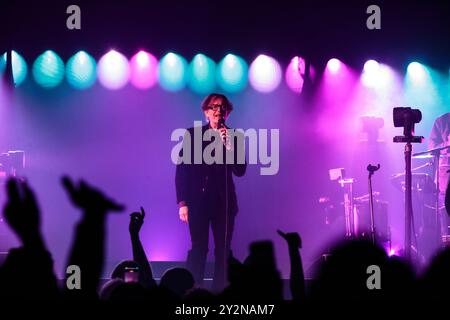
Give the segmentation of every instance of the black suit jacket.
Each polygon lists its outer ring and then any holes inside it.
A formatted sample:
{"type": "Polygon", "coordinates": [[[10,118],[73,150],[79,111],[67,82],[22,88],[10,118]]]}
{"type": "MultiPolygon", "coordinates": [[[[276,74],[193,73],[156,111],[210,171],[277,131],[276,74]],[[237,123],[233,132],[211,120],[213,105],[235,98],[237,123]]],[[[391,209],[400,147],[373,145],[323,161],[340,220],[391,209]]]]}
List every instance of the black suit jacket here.
{"type": "MultiPolygon", "coordinates": [[[[177,165],[175,178],[176,188],[177,203],[184,201],[188,207],[193,209],[194,214],[201,205],[208,200],[205,198],[212,194],[217,195],[220,201],[219,205],[225,206],[226,193],[228,196],[228,214],[236,214],[238,211],[237,199],[232,175],[243,176],[246,170],[246,161],[242,164],[237,163],[237,152],[245,152],[244,136],[239,132],[234,138],[234,164],[225,164],[225,157],[226,153],[225,148],[222,143],[223,164],[207,164],[202,157],[201,164],[194,164],[194,128],[189,128],[184,136],[183,147],[180,153],[180,157],[184,156],[182,152],[191,151],[191,164],[181,163],[177,165]],[[186,141],[190,134],[191,144],[190,149],[186,141]]],[[[202,155],[205,147],[212,142],[202,140],[202,155]]],[[[210,128],[208,124],[201,128],[202,136],[210,128]]]]}

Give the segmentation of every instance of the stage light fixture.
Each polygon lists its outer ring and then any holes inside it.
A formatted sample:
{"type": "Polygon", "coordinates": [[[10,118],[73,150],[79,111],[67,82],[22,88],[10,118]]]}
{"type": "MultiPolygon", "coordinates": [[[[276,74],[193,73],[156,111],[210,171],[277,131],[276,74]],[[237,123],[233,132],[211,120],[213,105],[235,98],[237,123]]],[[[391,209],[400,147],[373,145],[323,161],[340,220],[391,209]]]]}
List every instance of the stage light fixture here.
{"type": "Polygon", "coordinates": [[[330,72],[334,74],[338,72],[340,70],[342,63],[341,61],[335,58],[333,58],[329,60],[327,64],[327,67],[330,72]]]}
{"type": "Polygon", "coordinates": [[[289,88],[293,91],[297,93],[301,93],[303,88],[305,72],[306,67],[305,66],[305,60],[302,58],[297,56],[292,58],[286,70],[285,75],[286,82],[289,88]]]}
{"type": "Polygon", "coordinates": [[[427,73],[425,66],[417,62],[412,62],[408,65],[407,69],[407,73],[414,82],[422,82],[425,80],[427,73]]]}
{"type": "Polygon", "coordinates": [[[266,55],[260,55],[251,63],[249,70],[249,75],[250,83],[254,89],[260,92],[267,93],[271,92],[277,88],[281,81],[282,74],[280,65],[275,59],[266,55]]]}
{"type": "Polygon", "coordinates": [[[168,52],[160,61],[158,67],[158,75],[159,83],[161,87],[169,91],[178,91],[182,89],[186,86],[187,80],[187,63],[185,59],[179,55],[171,52],[168,52]]]}
{"type": "MultiPolygon", "coordinates": [[[[18,86],[23,83],[26,78],[28,72],[28,68],[26,63],[23,57],[15,51],[13,49],[11,53],[12,61],[12,70],[14,82],[15,85],[18,86]]],[[[7,53],[5,52],[0,58],[0,76],[4,71],[5,73],[6,67],[7,53]]]]}
{"type": "Polygon", "coordinates": [[[375,73],[379,70],[380,66],[378,62],[374,60],[368,60],[364,65],[364,72],[371,73],[371,74],[375,73]]]}
{"type": "Polygon", "coordinates": [[[6,68],[6,53],[5,53],[0,56],[0,76],[3,75],[4,72],[6,68]]]}
{"type": "Polygon", "coordinates": [[[384,79],[382,78],[387,78],[387,71],[386,67],[384,67],[383,71],[381,66],[377,61],[373,60],[368,60],[364,65],[363,71],[361,76],[361,80],[363,84],[367,87],[374,88],[381,85],[383,81],[388,79],[384,79]]]}
{"type": "Polygon", "coordinates": [[[244,59],[236,55],[232,54],[227,54],[220,62],[217,68],[216,79],[217,77],[217,82],[222,89],[227,92],[233,93],[241,91],[245,88],[248,82],[248,66],[244,59]]]}
{"type": "Polygon", "coordinates": [[[91,87],[95,83],[97,75],[96,74],[96,62],[94,58],[84,51],[79,51],[69,59],[66,65],[66,78],[68,83],[73,87],[77,89],[85,89],[91,87]]]}
{"type": "Polygon", "coordinates": [[[213,91],[216,85],[215,77],[216,69],[216,65],[214,61],[208,57],[202,54],[198,54],[194,56],[194,57],[189,66],[188,75],[188,85],[190,89],[197,93],[204,94],[213,91]]]}
{"type": "Polygon", "coordinates": [[[114,50],[112,50],[107,53],[99,60],[97,68],[97,72],[98,78],[101,84],[105,87],[109,89],[116,90],[121,88],[125,86],[129,79],[130,73],[128,61],[124,55],[114,50]]]}
{"type": "Polygon", "coordinates": [[[130,71],[131,69],[130,79],[131,83],[136,87],[140,89],[147,89],[152,87],[156,84],[157,80],[158,61],[153,55],[145,51],[141,50],[130,59],[130,71]]]}
{"type": "Polygon", "coordinates": [[[47,50],[35,59],[32,69],[32,73],[35,80],[39,85],[45,88],[53,88],[57,86],[61,83],[64,78],[65,69],[63,60],[53,51],[51,50],[47,50]]]}

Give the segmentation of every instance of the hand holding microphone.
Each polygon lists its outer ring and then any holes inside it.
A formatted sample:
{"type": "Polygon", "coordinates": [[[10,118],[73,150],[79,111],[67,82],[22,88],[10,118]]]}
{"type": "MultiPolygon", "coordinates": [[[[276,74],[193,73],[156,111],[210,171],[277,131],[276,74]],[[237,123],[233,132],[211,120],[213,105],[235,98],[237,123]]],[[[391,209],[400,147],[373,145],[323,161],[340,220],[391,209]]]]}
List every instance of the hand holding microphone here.
{"type": "Polygon", "coordinates": [[[221,138],[227,150],[231,150],[231,145],[230,138],[228,134],[228,131],[224,123],[225,121],[222,117],[218,122],[218,130],[221,136],[221,138]]]}
{"type": "Polygon", "coordinates": [[[189,221],[189,211],[187,206],[185,205],[179,208],[179,214],[180,220],[186,223],[190,222],[189,221]]]}

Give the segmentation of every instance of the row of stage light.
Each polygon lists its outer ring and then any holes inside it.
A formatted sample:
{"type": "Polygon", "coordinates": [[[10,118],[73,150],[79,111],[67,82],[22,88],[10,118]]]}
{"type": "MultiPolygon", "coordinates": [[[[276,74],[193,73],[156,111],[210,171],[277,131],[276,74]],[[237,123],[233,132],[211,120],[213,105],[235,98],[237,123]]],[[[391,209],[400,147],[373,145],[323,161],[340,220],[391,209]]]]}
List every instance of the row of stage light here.
{"type": "MultiPolygon", "coordinates": [[[[158,84],[164,89],[170,91],[178,91],[187,87],[197,93],[204,94],[212,91],[218,87],[225,91],[230,93],[242,91],[249,83],[252,88],[260,92],[273,92],[284,79],[288,87],[296,93],[301,93],[303,88],[305,72],[305,60],[300,57],[293,57],[283,74],[282,67],[274,58],[266,55],[259,55],[249,66],[242,57],[228,53],[218,64],[203,54],[196,54],[189,64],[182,56],[169,52],[158,61],[156,57],[146,51],[140,51],[128,60],[125,56],[113,49],[101,57],[97,64],[93,57],[84,51],[80,51],[74,55],[65,63],[54,51],[48,50],[36,58],[32,66],[32,75],[36,83],[45,88],[55,88],[65,80],[73,87],[77,89],[86,89],[90,87],[98,80],[101,85],[112,90],[120,89],[129,83],[140,89],[149,89],[158,84]]],[[[14,82],[17,86],[24,82],[27,77],[28,71],[27,63],[21,55],[12,50],[12,69],[14,82]]],[[[369,86],[376,81],[376,75],[382,73],[381,65],[372,59],[365,63],[363,73],[365,82],[369,86]]],[[[328,61],[326,71],[332,74],[338,74],[345,66],[340,60],[333,58],[328,61]]],[[[408,66],[408,71],[420,76],[423,68],[421,64],[414,62],[408,66]]],[[[6,65],[6,53],[0,57],[0,75],[4,72],[6,65]]]]}

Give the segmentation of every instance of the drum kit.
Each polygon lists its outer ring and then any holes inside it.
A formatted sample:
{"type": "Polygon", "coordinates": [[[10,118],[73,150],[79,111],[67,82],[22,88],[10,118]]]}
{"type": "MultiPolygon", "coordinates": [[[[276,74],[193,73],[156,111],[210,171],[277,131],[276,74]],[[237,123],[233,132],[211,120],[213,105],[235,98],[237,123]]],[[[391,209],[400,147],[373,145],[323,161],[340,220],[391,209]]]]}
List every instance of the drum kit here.
{"type": "MultiPolygon", "coordinates": [[[[387,202],[381,200],[380,192],[372,191],[371,184],[371,177],[375,171],[381,167],[368,166],[369,174],[369,193],[358,197],[354,197],[354,187],[355,179],[346,177],[345,168],[329,169],[330,180],[336,180],[344,190],[344,201],[339,203],[338,207],[344,207],[344,217],[345,239],[351,239],[365,237],[370,238],[373,242],[378,241],[384,242],[389,240],[389,233],[387,209],[387,202]],[[374,213],[376,211],[376,218],[374,213]]],[[[336,210],[336,206],[331,202],[329,198],[320,198],[318,202],[324,205],[325,215],[325,224],[329,226],[335,221],[341,221],[340,215],[336,210]]]]}
{"type": "MultiPolygon", "coordinates": [[[[440,194],[445,193],[446,187],[444,182],[448,183],[448,177],[446,181],[441,181],[443,171],[447,177],[450,167],[445,160],[449,157],[442,152],[450,149],[450,146],[443,146],[413,154],[413,159],[426,159],[431,161],[426,164],[428,165],[432,165],[433,169],[434,179],[433,183],[428,182],[429,188],[425,188],[423,190],[433,194],[434,198],[434,207],[432,208],[434,211],[434,224],[436,236],[435,238],[437,243],[441,245],[447,243],[446,241],[448,232],[448,224],[442,211],[445,207],[441,200],[440,194]]],[[[419,170],[420,166],[413,169],[419,170]]]]}
{"type": "MultiPolygon", "coordinates": [[[[442,225],[442,221],[441,217],[444,206],[442,194],[443,187],[439,177],[439,172],[450,170],[450,165],[445,164],[446,155],[441,152],[450,148],[450,146],[445,146],[424,151],[413,154],[412,158],[418,165],[411,169],[412,173],[412,191],[414,201],[419,208],[425,208],[422,213],[429,216],[427,219],[432,222],[432,230],[433,235],[431,237],[434,247],[446,245],[450,244],[450,238],[447,225],[442,225]],[[429,173],[432,167],[432,174],[429,173]]],[[[369,237],[375,228],[378,242],[390,241],[390,233],[387,212],[387,202],[381,200],[381,196],[379,192],[374,192],[358,197],[353,197],[353,184],[356,179],[345,177],[345,170],[342,168],[330,170],[330,179],[338,182],[344,190],[344,201],[340,203],[344,206],[345,220],[345,238],[349,239],[364,236],[369,237]],[[375,216],[369,215],[369,211],[372,214],[370,201],[371,195],[374,199],[372,205],[375,205],[375,216]]],[[[405,192],[405,171],[391,176],[391,182],[397,189],[403,193],[405,192]]],[[[412,246],[413,251],[419,251],[417,241],[417,235],[414,224],[414,217],[413,220],[412,232],[416,238],[416,247],[412,246]]],[[[416,221],[418,228],[423,228],[422,221],[416,221]]],[[[414,216],[420,216],[415,211],[414,216]]]]}
{"type": "MultiPolygon", "coordinates": [[[[432,221],[431,226],[432,231],[431,242],[434,242],[434,247],[444,246],[447,242],[448,227],[446,223],[442,212],[444,207],[442,194],[445,190],[442,179],[442,171],[446,171],[450,169],[450,165],[445,164],[447,156],[442,151],[449,149],[450,146],[443,146],[412,154],[412,160],[418,164],[421,160],[427,162],[411,169],[412,174],[411,181],[413,197],[420,208],[424,211],[431,208],[432,216],[426,217],[431,212],[423,212],[423,219],[432,221]],[[429,167],[433,168],[432,169],[434,180],[429,173],[419,172],[429,167]]],[[[405,171],[392,176],[391,181],[400,191],[405,192],[405,171]]],[[[412,223],[413,234],[417,237],[417,231],[415,227],[414,217],[412,223]]],[[[416,212],[413,216],[417,216],[416,212]]]]}

